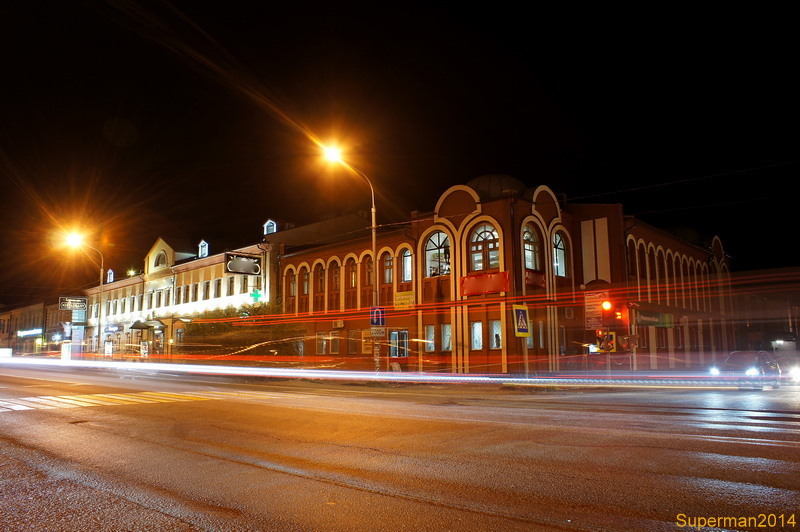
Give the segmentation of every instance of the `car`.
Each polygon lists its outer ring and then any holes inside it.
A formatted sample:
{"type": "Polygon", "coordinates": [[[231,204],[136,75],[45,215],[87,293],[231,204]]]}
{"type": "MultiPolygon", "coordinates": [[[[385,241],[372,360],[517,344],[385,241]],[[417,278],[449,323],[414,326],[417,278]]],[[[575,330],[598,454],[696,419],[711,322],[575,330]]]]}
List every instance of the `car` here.
{"type": "Polygon", "coordinates": [[[776,358],[780,366],[784,382],[790,384],[800,384],[800,355],[795,352],[786,353],[776,352],[776,358]]]}
{"type": "Polygon", "coordinates": [[[726,356],[721,363],[711,366],[709,372],[713,379],[729,383],[734,383],[741,387],[752,387],[760,390],[765,386],[770,385],[777,389],[780,385],[782,372],[778,363],[771,353],[764,351],[733,351],[726,356]]]}

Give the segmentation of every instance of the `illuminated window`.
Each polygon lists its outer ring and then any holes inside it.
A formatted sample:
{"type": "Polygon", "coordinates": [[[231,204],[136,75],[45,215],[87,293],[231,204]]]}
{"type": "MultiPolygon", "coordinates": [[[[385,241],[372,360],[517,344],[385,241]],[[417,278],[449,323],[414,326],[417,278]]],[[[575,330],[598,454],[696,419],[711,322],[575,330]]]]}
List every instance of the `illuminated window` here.
{"type": "Polygon", "coordinates": [[[431,352],[435,351],[435,325],[425,325],[425,346],[424,348],[426,352],[431,352]]]}
{"type": "Polygon", "coordinates": [[[159,252],[154,261],[154,267],[157,268],[161,267],[165,267],[167,263],[167,258],[165,252],[161,251],[162,252],[159,252]]]}
{"type": "Polygon", "coordinates": [[[411,251],[407,249],[402,251],[401,260],[401,282],[410,282],[412,279],[412,258],[411,251]]]}
{"type": "Polygon", "coordinates": [[[450,272],[450,247],[449,238],[443,231],[436,231],[428,239],[425,246],[425,256],[426,276],[433,277],[441,275],[448,275],[450,272]]]}
{"type": "Polygon", "coordinates": [[[127,300],[126,298],[122,298],[120,301],[120,313],[124,314],[126,311],[126,304],[127,300]]]}
{"type": "Polygon", "coordinates": [[[207,242],[203,240],[202,239],[198,246],[198,258],[203,258],[208,256],[209,247],[207,242]]]}
{"type": "Polygon", "coordinates": [[[293,297],[294,296],[296,295],[296,276],[294,272],[290,272],[289,275],[289,295],[293,297]]]}
{"type": "Polygon", "coordinates": [[[393,281],[393,258],[390,253],[386,253],[384,257],[383,263],[383,267],[384,273],[383,280],[384,284],[391,284],[393,281]]]}
{"type": "Polygon", "coordinates": [[[540,245],[538,237],[532,226],[527,225],[523,233],[524,256],[525,264],[525,268],[538,271],[541,270],[540,251],[540,245]]]}
{"type": "Polygon", "coordinates": [[[408,357],[408,330],[395,330],[390,332],[389,337],[390,344],[389,353],[391,358],[398,357],[408,357]]]}
{"type": "Polygon", "coordinates": [[[482,322],[470,322],[470,341],[471,349],[475,350],[479,350],[483,348],[483,326],[482,322]]]}
{"type": "Polygon", "coordinates": [[[502,329],[500,320],[489,320],[490,337],[490,341],[491,349],[502,349],[502,329]]]}
{"type": "Polygon", "coordinates": [[[559,231],[554,235],[553,242],[553,259],[554,275],[561,277],[568,277],[568,253],[567,244],[565,239],[563,233],[559,231]]]}
{"type": "Polygon", "coordinates": [[[470,239],[470,271],[480,271],[499,268],[499,238],[496,230],[491,224],[480,224],[474,231],[470,239]]]}
{"type": "Polygon", "coordinates": [[[441,324],[441,351],[448,352],[452,350],[451,344],[452,330],[451,324],[441,324]]]}

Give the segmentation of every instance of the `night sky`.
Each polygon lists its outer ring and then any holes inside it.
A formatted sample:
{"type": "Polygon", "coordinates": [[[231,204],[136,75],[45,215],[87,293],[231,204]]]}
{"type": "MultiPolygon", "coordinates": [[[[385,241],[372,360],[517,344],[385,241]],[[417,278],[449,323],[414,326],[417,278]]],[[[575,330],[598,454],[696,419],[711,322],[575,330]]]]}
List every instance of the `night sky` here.
{"type": "Polygon", "coordinates": [[[671,5],[672,11],[548,9],[496,1],[469,7],[438,3],[348,4],[306,2],[277,8],[270,2],[153,2],[0,0],[0,163],[3,222],[0,303],[18,304],[76,292],[97,282],[96,253],[84,256],[58,248],[52,239],[61,229],[81,227],[119,276],[130,267],[141,269],[144,255],[159,236],[208,240],[212,253],[258,241],[266,218],[307,224],[325,215],[370,208],[369,189],[363,181],[321,161],[314,139],[340,142],[349,161],[373,180],[381,223],[407,219],[413,210],[429,211],[446,188],[485,174],[510,174],[530,186],[547,185],[573,202],[622,203],[626,211],[662,228],[690,226],[702,237],[720,235],[737,271],[797,265],[798,125],[797,43],[791,15],[777,11],[707,12],[671,5]]]}

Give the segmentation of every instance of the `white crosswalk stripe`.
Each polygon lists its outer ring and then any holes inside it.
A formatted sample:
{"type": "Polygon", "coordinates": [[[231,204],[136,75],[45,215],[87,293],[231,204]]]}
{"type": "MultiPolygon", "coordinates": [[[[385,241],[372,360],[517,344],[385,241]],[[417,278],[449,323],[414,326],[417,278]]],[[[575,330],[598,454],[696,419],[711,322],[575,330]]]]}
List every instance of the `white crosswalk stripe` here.
{"type": "Polygon", "coordinates": [[[171,403],[180,402],[210,400],[220,396],[216,394],[193,393],[189,394],[148,392],[139,392],[137,393],[105,394],[89,394],[62,396],[37,396],[17,398],[7,398],[0,401],[0,413],[27,410],[76,408],[85,407],[130,405],[171,403]]]}
{"type": "Polygon", "coordinates": [[[30,410],[79,408],[103,406],[110,406],[155,404],[222,399],[239,399],[243,400],[274,399],[290,400],[305,396],[301,394],[287,394],[252,391],[205,391],[203,392],[188,392],[184,393],[162,392],[107,393],[93,394],[84,394],[57,396],[49,395],[23,397],[19,398],[6,398],[0,400],[0,414],[9,412],[30,410]]]}

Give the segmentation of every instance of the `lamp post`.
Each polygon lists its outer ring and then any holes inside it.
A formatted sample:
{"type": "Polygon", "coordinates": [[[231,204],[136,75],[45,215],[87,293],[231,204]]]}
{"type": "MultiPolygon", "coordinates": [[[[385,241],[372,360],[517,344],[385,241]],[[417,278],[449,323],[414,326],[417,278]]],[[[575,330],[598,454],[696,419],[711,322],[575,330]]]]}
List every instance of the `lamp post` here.
{"type": "Polygon", "coordinates": [[[85,247],[96,251],[100,256],[99,285],[98,323],[98,330],[97,339],[98,337],[97,354],[101,353],[102,338],[104,334],[103,327],[103,302],[104,280],[104,258],[102,252],[98,249],[85,243],[82,236],[76,233],[67,234],[67,244],[72,247],[85,247]]]}
{"type": "Polygon", "coordinates": [[[371,180],[362,172],[342,159],[340,150],[326,147],[324,151],[326,158],[331,161],[340,163],[348,169],[363,178],[368,184],[370,188],[371,198],[371,229],[372,247],[373,269],[373,306],[379,306],[378,282],[377,283],[378,269],[377,261],[376,216],[376,210],[374,189],[371,180]]]}
{"type": "MultiPolygon", "coordinates": [[[[376,232],[377,228],[376,219],[376,212],[374,188],[370,179],[362,172],[342,159],[340,150],[328,147],[323,147],[326,158],[331,161],[340,163],[352,172],[358,175],[366,181],[370,187],[371,199],[371,234],[372,246],[373,274],[372,278],[373,288],[372,307],[379,307],[377,249],[377,243],[376,232]]],[[[378,336],[372,336],[373,354],[376,373],[380,371],[380,344],[376,341],[378,336]]]]}

